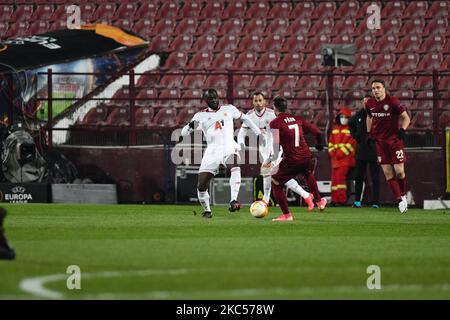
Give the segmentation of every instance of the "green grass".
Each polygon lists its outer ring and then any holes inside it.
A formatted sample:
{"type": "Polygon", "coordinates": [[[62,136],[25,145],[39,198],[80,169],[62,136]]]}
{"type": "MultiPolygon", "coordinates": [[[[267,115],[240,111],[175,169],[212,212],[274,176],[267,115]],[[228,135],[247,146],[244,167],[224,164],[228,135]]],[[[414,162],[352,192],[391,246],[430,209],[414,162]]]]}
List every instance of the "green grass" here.
{"type": "MultiPolygon", "coordinates": [[[[71,99],[76,98],[76,93],[70,92],[61,93],[55,92],[53,95],[54,98],[64,98],[69,100],[63,100],[53,101],[52,105],[52,109],[53,113],[52,114],[53,118],[57,117],[58,115],[64,111],[75,102],[69,99],[71,99]]],[[[36,114],[37,119],[38,119],[42,121],[47,121],[48,119],[48,102],[44,101],[36,114]]]]}
{"type": "Polygon", "coordinates": [[[288,223],[273,223],[270,218],[277,216],[280,209],[272,207],[268,217],[261,219],[252,218],[246,207],[237,214],[229,214],[225,207],[214,207],[214,219],[208,221],[193,213],[193,208],[200,212],[200,206],[182,206],[118,205],[113,206],[79,205],[7,205],[9,213],[6,223],[7,235],[17,251],[17,259],[13,261],[0,261],[0,299],[47,298],[41,295],[34,295],[20,289],[20,284],[23,279],[56,274],[62,275],[59,279],[43,283],[43,287],[65,299],[432,299],[450,299],[450,211],[428,211],[412,209],[405,215],[401,215],[396,208],[370,209],[330,208],[324,213],[306,213],[305,208],[293,208],[295,221],[288,223]],[[69,265],[78,265],[81,269],[81,290],[67,290],[65,272],[69,265]],[[369,290],[365,285],[368,277],[366,270],[369,265],[378,265],[381,269],[381,290],[369,290]]]}

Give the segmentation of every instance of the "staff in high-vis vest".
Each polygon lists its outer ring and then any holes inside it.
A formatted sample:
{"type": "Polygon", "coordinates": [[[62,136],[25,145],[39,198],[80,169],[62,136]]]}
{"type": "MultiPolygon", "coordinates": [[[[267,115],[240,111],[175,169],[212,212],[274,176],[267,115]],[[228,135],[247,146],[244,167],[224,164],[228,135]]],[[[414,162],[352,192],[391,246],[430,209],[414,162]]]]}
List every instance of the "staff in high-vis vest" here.
{"type": "Polygon", "coordinates": [[[331,160],[332,173],[331,177],[332,183],[332,195],[331,199],[333,205],[345,205],[347,201],[347,185],[346,180],[350,170],[355,166],[355,156],[356,142],[351,135],[348,123],[349,119],[351,116],[351,109],[344,107],[340,109],[336,119],[336,123],[332,130],[330,137],[329,136],[328,150],[331,160]]]}

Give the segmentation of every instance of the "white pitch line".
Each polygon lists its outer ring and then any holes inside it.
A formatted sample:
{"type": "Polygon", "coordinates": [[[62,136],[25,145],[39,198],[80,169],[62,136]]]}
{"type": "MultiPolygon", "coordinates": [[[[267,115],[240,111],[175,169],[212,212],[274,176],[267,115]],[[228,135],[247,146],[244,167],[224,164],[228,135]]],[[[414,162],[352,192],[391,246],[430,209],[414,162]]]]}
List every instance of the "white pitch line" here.
{"type": "MultiPolygon", "coordinates": [[[[63,299],[65,295],[57,291],[45,288],[46,284],[53,282],[65,280],[71,275],[69,274],[55,274],[53,275],[49,275],[23,279],[19,284],[19,288],[23,291],[40,298],[51,299],[63,299]]],[[[117,271],[110,271],[94,273],[81,273],[81,279],[92,278],[99,278],[118,277],[126,275],[145,276],[162,274],[165,275],[178,275],[187,273],[187,269],[161,270],[157,270],[152,269],[148,270],[128,271],[125,272],[117,271]]]]}

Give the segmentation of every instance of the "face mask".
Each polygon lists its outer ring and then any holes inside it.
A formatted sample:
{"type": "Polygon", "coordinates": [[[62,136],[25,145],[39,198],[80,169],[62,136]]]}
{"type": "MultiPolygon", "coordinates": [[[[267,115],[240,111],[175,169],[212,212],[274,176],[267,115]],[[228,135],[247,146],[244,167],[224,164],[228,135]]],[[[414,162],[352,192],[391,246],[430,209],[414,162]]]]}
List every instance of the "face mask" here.
{"type": "Polygon", "coordinates": [[[341,125],[347,125],[348,123],[348,118],[344,117],[340,117],[340,121],[341,125]]]}

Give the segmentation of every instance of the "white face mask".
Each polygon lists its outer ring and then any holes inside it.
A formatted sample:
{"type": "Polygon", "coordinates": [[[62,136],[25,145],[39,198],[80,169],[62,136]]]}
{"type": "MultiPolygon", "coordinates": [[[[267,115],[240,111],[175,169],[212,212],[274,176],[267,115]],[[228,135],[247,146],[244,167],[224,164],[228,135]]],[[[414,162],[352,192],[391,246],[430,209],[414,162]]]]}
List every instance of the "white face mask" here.
{"type": "Polygon", "coordinates": [[[347,125],[348,123],[348,118],[344,117],[340,117],[340,121],[341,125],[347,125]]]}

